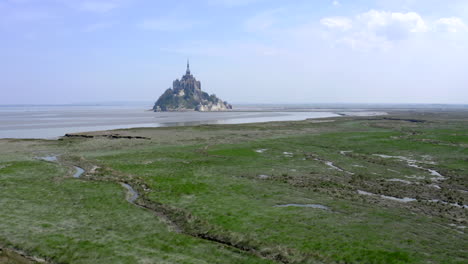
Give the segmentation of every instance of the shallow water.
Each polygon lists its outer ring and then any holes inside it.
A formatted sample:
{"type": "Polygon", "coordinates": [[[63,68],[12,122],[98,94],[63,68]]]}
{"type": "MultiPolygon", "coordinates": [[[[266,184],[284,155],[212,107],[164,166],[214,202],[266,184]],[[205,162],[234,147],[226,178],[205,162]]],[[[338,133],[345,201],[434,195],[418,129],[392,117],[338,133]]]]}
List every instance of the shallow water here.
{"type": "Polygon", "coordinates": [[[127,196],[127,201],[131,203],[133,203],[137,200],[139,196],[137,192],[128,184],[124,183],[121,183],[122,186],[127,189],[127,190],[130,195],[131,196],[127,196]]]}
{"type": "MultiPolygon", "coordinates": [[[[404,197],[405,198],[400,198],[391,196],[381,195],[376,194],[360,190],[357,190],[358,194],[362,195],[371,196],[376,196],[381,198],[405,203],[418,201],[418,200],[414,198],[404,197]]],[[[439,203],[456,207],[464,209],[468,209],[468,205],[462,205],[455,203],[451,203],[444,201],[442,201],[437,199],[433,199],[431,200],[419,200],[419,201],[424,202],[439,203]]]]}
{"type": "Polygon", "coordinates": [[[76,171],[74,175],[72,176],[75,178],[80,178],[85,171],[83,171],[85,170],[79,167],[75,166],[74,167],[76,171]]]}
{"type": "Polygon", "coordinates": [[[391,178],[393,179],[389,179],[386,181],[393,182],[399,182],[407,184],[412,184],[412,182],[410,181],[400,179],[396,178],[391,178]]]}
{"type": "Polygon", "coordinates": [[[317,158],[314,160],[322,162],[326,165],[333,169],[346,173],[351,175],[355,175],[353,174],[355,173],[347,171],[340,168],[336,166],[335,166],[333,162],[320,159],[317,158]]]}
{"type": "Polygon", "coordinates": [[[442,201],[437,199],[434,199],[430,200],[423,200],[427,202],[441,203],[443,204],[452,206],[465,209],[468,209],[468,205],[462,205],[455,203],[451,203],[444,201],[442,201]]]}
{"type": "Polygon", "coordinates": [[[395,197],[383,195],[380,195],[381,198],[392,200],[400,202],[405,202],[403,203],[409,202],[413,202],[418,200],[414,198],[412,198],[407,197],[401,198],[395,197]]]}
{"type": "Polygon", "coordinates": [[[286,204],[282,205],[276,205],[273,207],[304,207],[320,209],[326,210],[330,210],[330,208],[326,206],[318,204],[286,204]]]}
{"type": "Polygon", "coordinates": [[[368,192],[360,190],[357,190],[358,194],[362,195],[371,196],[377,196],[381,198],[395,201],[400,202],[406,203],[407,202],[412,202],[417,201],[417,199],[405,197],[403,198],[394,197],[392,196],[380,195],[368,192]]]}
{"type": "Polygon", "coordinates": [[[48,156],[38,157],[36,158],[38,159],[50,162],[56,162],[57,160],[57,156],[53,155],[52,156],[48,156]]]}
{"type": "Polygon", "coordinates": [[[433,181],[437,181],[444,180],[447,178],[445,177],[435,170],[423,167],[417,164],[418,163],[432,164],[436,164],[434,162],[430,161],[419,161],[415,160],[402,156],[394,156],[379,154],[374,154],[374,156],[377,156],[383,158],[392,158],[404,161],[406,162],[408,166],[427,171],[433,176],[436,176],[430,179],[433,181]]]}
{"type": "MultiPolygon", "coordinates": [[[[62,136],[67,133],[72,133],[107,130],[124,128],[180,126],[207,124],[235,124],[278,121],[295,121],[316,118],[335,117],[340,116],[331,110],[309,109],[294,112],[287,109],[283,111],[240,111],[218,112],[164,112],[156,113],[148,110],[151,105],[134,107],[100,106],[70,106],[0,107],[0,138],[39,138],[52,139],[62,136]]],[[[375,114],[362,111],[362,114],[375,114]]]]}

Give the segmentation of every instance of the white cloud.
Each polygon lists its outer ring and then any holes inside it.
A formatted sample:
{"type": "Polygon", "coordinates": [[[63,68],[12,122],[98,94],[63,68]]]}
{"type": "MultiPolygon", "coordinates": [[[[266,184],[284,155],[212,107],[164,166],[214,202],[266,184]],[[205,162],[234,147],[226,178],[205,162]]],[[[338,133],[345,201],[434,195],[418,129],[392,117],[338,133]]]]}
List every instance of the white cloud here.
{"type": "Polygon", "coordinates": [[[320,23],[325,26],[333,29],[335,28],[343,30],[348,30],[352,28],[352,20],[344,17],[327,17],[329,18],[324,18],[320,20],[320,23]]]}
{"type": "Polygon", "coordinates": [[[409,32],[425,32],[429,30],[425,22],[419,14],[414,12],[401,13],[399,12],[389,12],[383,11],[371,10],[371,11],[358,15],[356,19],[359,22],[370,30],[382,34],[387,34],[390,39],[392,34],[405,34],[409,32]]]}
{"type": "Polygon", "coordinates": [[[442,31],[454,33],[461,32],[468,32],[468,27],[463,21],[461,18],[453,17],[449,17],[451,18],[441,18],[435,21],[434,26],[435,24],[435,30],[438,31],[442,31]]]}
{"type": "Polygon", "coordinates": [[[455,33],[464,32],[468,32],[468,26],[458,17],[441,18],[436,20],[426,20],[419,14],[415,12],[393,12],[373,10],[351,17],[325,17],[320,20],[320,24],[328,29],[331,37],[328,38],[338,43],[345,43],[354,48],[370,49],[375,48],[387,50],[399,41],[405,41],[423,34],[435,34],[438,32],[450,32],[455,33]]]}
{"type": "Polygon", "coordinates": [[[332,2],[333,6],[338,7],[342,6],[341,5],[339,1],[336,0],[332,2]]]}

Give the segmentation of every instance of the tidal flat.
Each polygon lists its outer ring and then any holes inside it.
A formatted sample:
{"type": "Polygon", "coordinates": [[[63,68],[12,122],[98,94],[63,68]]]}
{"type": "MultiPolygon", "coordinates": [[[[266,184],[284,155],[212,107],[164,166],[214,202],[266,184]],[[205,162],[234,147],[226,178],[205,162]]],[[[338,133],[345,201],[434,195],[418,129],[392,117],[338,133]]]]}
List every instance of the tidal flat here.
{"type": "Polygon", "coordinates": [[[178,127],[136,128],[75,134],[55,140],[33,139],[0,139],[0,263],[467,263],[468,147],[468,110],[418,110],[411,111],[389,111],[387,116],[346,116],[296,121],[243,124],[202,125],[178,127]],[[77,167],[84,171],[76,179],[77,167]]]}

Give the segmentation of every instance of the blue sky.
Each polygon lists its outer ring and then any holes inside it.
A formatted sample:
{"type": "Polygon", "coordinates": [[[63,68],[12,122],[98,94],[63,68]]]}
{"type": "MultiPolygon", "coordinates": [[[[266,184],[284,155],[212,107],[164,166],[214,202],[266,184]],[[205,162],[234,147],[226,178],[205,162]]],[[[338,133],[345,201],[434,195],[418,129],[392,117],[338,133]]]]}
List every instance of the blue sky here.
{"type": "Polygon", "coordinates": [[[0,104],[53,104],[113,101],[153,101],[178,78],[185,72],[185,60],[190,57],[192,73],[202,82],[202,89],[231,102],[274,103],[468,103],[468,0],[307,0],[208,0],[186,1],[130,0],[0,0],[0,87],[1,91],[0,104]]]}

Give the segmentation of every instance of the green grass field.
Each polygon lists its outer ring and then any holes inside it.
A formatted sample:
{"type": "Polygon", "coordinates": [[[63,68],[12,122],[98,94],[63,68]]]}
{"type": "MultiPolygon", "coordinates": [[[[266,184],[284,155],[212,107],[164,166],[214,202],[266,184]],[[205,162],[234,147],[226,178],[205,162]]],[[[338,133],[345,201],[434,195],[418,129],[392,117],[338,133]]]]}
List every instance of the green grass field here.
{"type": "MultiPolygon", "coordinates": [[[[307,121],[236,125],[210,125],[170,128],[146,128],[90,133],[95,138],[64,138],[56,141],[36,140],[0,140],[0,248],[20,250],[26,255],[42,258],[51,263],[466,263],[468,259],[466,230],[468,195],[468,116],[466,112],[401,113],[385,117],[343,117],[323,120],[328,122],[307,121]],[[126,200],[126,191],[119,183],[129,183],[140,195],[134,205],[126,200]],[[113,139],[106,137],[109,133],[147,137],[151,139],[113,139]],[[329,210],[306,207],[276,207],[284,204],[325,205],[329,210]],[[73,178],[74,166],[84,167],[86,173],[79,179],[73,178]],[[36,158],[49,155],[58,155],[58,162],[47,162],[36,158]],[[398,200],[406,197],[416,200],[408,202],[398,200]]],[[[0,252],[0,263],[18,263],[10,257],[0,252]]]]}

